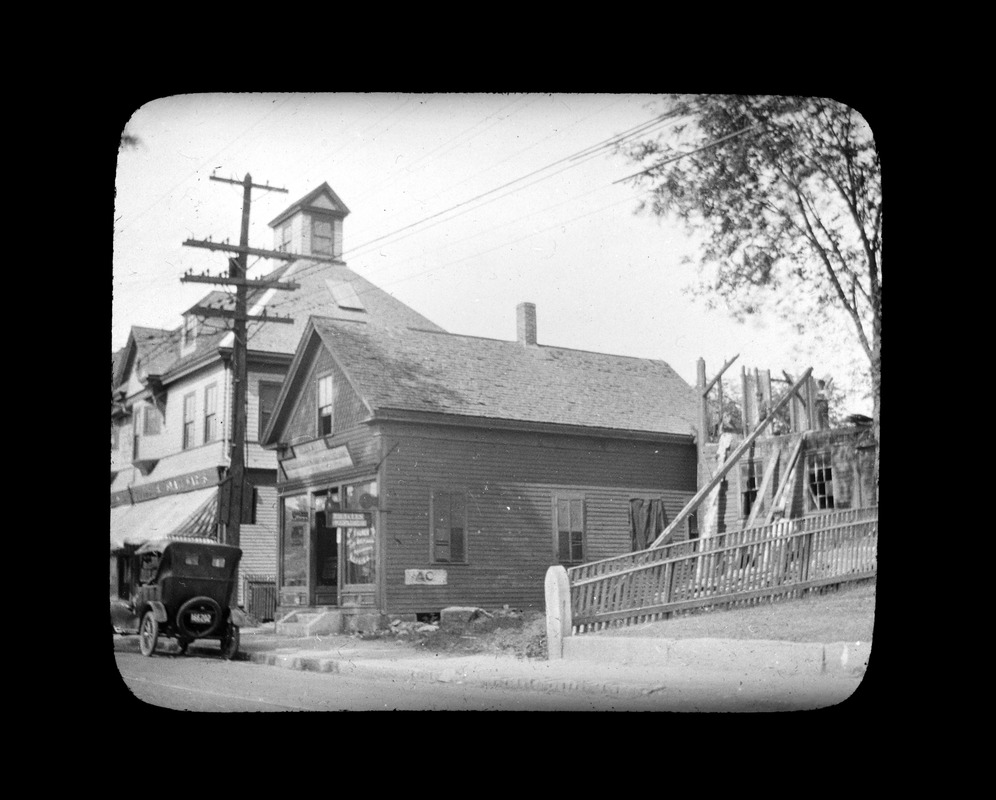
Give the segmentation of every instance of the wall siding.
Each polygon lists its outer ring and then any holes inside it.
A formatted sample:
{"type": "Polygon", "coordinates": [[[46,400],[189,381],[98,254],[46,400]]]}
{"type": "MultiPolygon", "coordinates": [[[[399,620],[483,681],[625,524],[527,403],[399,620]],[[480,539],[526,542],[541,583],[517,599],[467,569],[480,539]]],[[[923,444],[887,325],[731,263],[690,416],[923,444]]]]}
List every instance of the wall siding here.
{"type": "Polygon", "coordinates": [[[317,377],[329,374],[333,375],[334,392],[333,433],[350,429],[370,415],[365,407],[328,351],[323,347],[317,349],[317,354],[313,359],[296,406],[282,438],[289,442],[310,440],[315,438],[317,433],[317,377]]]}
{"type": "MultiPolygon", "coordinates": [[[[257,485],[256,524],[240,526],[240,545],[243,551],[239,570],[240,576],[253,575],[269,576],[275,580],[277,565],[277,491],[274,485],[257,485]]],[[[239,603],[244,605],[244,580],[239,580],[239,603]]]]}
{"type": "MultiPolygon", "coordinates": [[[[874,444],[870,439],[870,432],[862,429],[842,428],[825,431],[810,431],[795,467],[795,481],[793,493],[787,504],[788,515],[793,519],[821,512],[809,508],[807,481],[807,455],[823,450],[829,450],[832,455],[836,509],[866,507],[875,504],[873,485],[874,444]]],[[[717,533],[741,530],[747,519],[741,516],[741,496],[740,469],[738,464],[729,471],[720,486],[720,518],[722,523],[717,533]]],[[[795,436],[769,437],[762,436],[756,441],[755,456],[763,459],[759,482],[775,447],[781,443],[784,460],[790,453],[795,441],[795,436]]],[[[699,471],[700,485],[704,485],[720,467],[716,460],[717,447],[714,442],[705,446],[703,459],[699,471]]],[[[777,472],[764,495],[765,509],[769,508],[784,473],[777,472]]],[[[738,438],[732,446],[730,452],[743,440],[738,438]]]]}
{"type": "Polygon", "coordinates": [[[511,606],[523,608],[543,608],[545,570],[554,563],[553,499],[558,491],[583,492],[585,497],[587,561],[628,552],[631,540],[628,502],[631,497],[664,496],[669,519],[680,510],[695,491],[695,445],[657,444],[588,438],[572,438],[499,431],[483,432],[460,429],[431,430],[424,427],[389,426],[385,431],[383,451],[391,451],[382,470],[382,530],[385,608],[387,614],[406,614],[436,611],[448,605],[511,606]],[[467,564],[432,564],[429,547],[429,500],[432,489],[463,489],[467,495],[467,564]],[[448,581],[446,586],[405,586],[405,569],[446,568],[448,581]]]}

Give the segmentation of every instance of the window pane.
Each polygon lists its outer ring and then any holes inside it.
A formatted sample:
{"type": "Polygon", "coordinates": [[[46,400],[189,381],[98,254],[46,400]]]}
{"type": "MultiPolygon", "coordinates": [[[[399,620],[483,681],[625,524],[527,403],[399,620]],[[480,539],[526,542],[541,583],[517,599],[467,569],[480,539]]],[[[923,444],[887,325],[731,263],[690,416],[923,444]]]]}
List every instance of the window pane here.
{"type": "Polygon", "coordinates": [[[570,533],[565,531],[560,531],[558,534],[558,559],[561,561],[570,561],[570,533]]]}
{"type": "Polygon", "coordinates": [[[583,526],[582,519],[582,500],[570,500],[570,528],[572,532],[581,531],[583,526]]]}
{"type": "Polygon", "coordinates": [[[461,562],[465,560],[464,543],[464,529],[460,527],[451,528],[451,550],[453,562],[461,562]]]}
{"type": "Polygon", "coordinates": [[[445,539],[441,538],[441,532],[437,532],[437,536],[434,548],[434,560],[440,562],[451,562],[449,543],[445,539]]]}
{"type": "Polygon", "coordinates": [[[450,496],[446,493],[440,492],[435,495],[433,506],[434,514],[434,523],[437,531],[442,530],[448,531],[441,537],[448,540],[448,532],[450,525],[450,496]]]}
{"type": "Polygon", "coordinates": [[[310,523],[307,495],[301,495],[284,499],[283,538],[283,586],[305,586],[307,582],[307,533],[310,523]]]}
{"type": "Polygon", "coordinates": [[[261,438],[271,415],[275,407],[276,401],[280,391],[281,385],[276,383],[265,383],[261,382],[259,385],[259,437],[261,438]]]}
{"type": "Polygon", "coordinates": [[[345,582],[349,584],[366,584],[373,583],[375,579],[375,532],[374,527],[368,528],[345,528],[345,545],[346,569],[345,582]]]}
{"type": "Polygon", "coordinates": [[[576,561],[583,561],[583,537],[581,532],[576,533],[572,532],[571,537],[571,560],[576,561]]]}

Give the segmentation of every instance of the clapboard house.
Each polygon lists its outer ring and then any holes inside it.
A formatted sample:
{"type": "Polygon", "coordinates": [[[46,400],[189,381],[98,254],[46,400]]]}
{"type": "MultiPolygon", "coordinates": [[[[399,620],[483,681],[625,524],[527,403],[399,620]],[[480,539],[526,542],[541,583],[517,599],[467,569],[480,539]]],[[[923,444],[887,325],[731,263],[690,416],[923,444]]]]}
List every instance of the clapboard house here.
{"type": "Polygon", "coordinates": [[[391,619],[433,615],[448,606],[543,608],[544,574],[552,563],[575,564],[644,548],[696,492],[695,391],[664,362],[541,345],[537,342],[535,306],[524,302],[517,309],[517,339],[508,341],[458,335],[403,324],[389,325],[359,313],[349,320],[312,317],[297,349],[262,444],[277,451],[279,509],[278,630],[308,633],[371,628],[391,619]]]}
{"type": "MultiPolygon", "coordinates": [[[[213,290],[182,315],[182,324],[171,329],[133,327],[126,346],[112,355],[110,533],[112,596],[125,591],[131,555],[146,542],[175,538],[200,537],[225,541],[232,430],[234,335],[228,326],[198,315],[200,307],[234,310],[233,295],[213,290]]],[[[441,330],[430,321],[351,270],[343,260],[343,221],[350,211],[326,182],[279,213],[269,224],[273,232],[273,250],[300,255],[263,273],[264,279],[297,284],[292,292],[253,287],[248,296],[249,314],[288,317],[293,323],[248,325],[244,509],[241,517],[239,602],[262,619],[271,617],[275,606],[278,529],[275,453],[260,446],[260,436],[272,413],[286,373],[312,313],[347,319],[384,320],[392,324],[441,330]]]]}

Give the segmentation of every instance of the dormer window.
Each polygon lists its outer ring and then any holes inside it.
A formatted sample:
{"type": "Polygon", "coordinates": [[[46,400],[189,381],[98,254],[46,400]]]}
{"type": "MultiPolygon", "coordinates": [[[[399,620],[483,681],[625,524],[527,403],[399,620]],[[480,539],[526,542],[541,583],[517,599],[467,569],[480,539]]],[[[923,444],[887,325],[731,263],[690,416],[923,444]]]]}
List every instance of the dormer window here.
{"type": "Polygon", "coordinates": [[[291,248],[292,226],[290,221],[289,221],[279,229],[278,235],[277,252],[290,252],[291,248]]]}
{"type": "Polygon", "coordinates": [[[184,322],[181,331],[181,353],[185,354],[190,351],[195,347],[196,339],[199,326],[199,320],[194,314],[189,314],[184,317],[184,322]]]}
{"type": "Polygon", "coordinates": [[[318,217],[312,217],[311,238],[311,252],[320,255],[333,255],[333,229],[332,220],[328,218],[318,217]]]}

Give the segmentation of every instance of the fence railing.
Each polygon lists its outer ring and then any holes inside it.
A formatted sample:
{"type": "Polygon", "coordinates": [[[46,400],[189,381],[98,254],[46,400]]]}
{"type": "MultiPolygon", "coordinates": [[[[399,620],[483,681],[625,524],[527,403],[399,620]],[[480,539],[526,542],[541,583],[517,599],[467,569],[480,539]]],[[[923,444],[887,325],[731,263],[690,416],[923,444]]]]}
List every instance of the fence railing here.
{"type": "Polygon", "coordinates": [[[276,604],[276,584],[273,576],[247,575],[244,578],[244,602],[246,611],[258,620],[262,622],[273,620],[275,616],[276,604]]]}
{"type": "Polygon", "coordinates": [[[872,578],[877,570],[878,507],[832,512],[675,544],[582,565],[568,570],[573,628],[576,633],[664,618],[676,612],[719,605],[730,607],[788,595],[801,595],[816,587],[872,578]]]}

